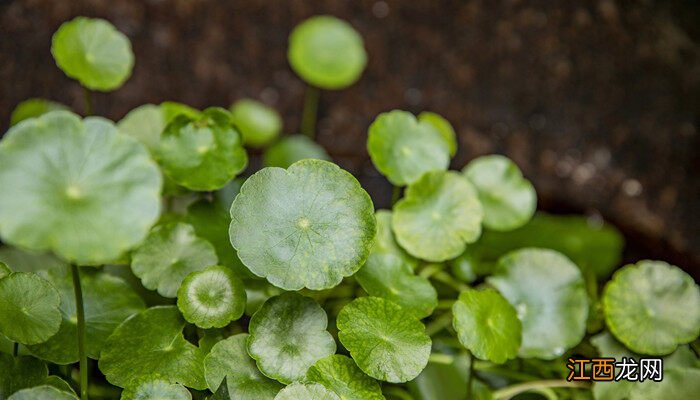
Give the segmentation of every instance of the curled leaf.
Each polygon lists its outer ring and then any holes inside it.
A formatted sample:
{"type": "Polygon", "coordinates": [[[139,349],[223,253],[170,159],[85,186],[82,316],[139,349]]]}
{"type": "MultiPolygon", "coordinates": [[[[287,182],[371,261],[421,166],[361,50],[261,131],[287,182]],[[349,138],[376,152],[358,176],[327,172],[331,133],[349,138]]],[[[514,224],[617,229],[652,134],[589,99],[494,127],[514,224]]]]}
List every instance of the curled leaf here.
{"type": "Polygon", "coordinates": [[[225,266],[213,266],[200,271],[190,273],[184,280],[178,292],[178,299],[177,304],[186,320],[202,328],[221,328],[242,316],[246,305],[246,293],[242,282],[225,266]]]}

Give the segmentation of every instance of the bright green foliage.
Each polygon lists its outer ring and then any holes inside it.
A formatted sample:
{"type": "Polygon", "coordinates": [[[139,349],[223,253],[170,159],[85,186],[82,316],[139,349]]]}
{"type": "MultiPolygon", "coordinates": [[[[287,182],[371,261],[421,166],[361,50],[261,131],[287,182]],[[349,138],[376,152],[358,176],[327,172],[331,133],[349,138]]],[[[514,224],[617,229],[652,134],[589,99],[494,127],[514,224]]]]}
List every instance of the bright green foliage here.
{"type": "Polygon", "coordinates": [[[410,265],[413,270],[418,266],[419,260],[409,254],[397,244],[392,228],[392,212],[387,210],[378,210],[375,214],[377,225],[377,234],[370,254],[383,253],[387,253],[392,254],[402,259],[403,262],[410,265]]]}
{"type": "Polygon", "coordinates": [[[357,364],[366,374],[376,379],[396,383],[409,381],[416,377],[426,366],[431,349],[431,339],[425,332],[425,327],[419,320],[396,304],[378,297],[357,298],[344,307],[338,315],[336,323],[339,330],[338,336],[342,344],[346,347],[357,364]]]}
{"type": "Polygon", "coordinates": [[[700,335],[700,289],[690,276],[678,268],[663,262],[655,261],[642,261],[637,264],[624,267],[616,272],[605,288],[603,302],[607,326],[614,335],[631,350],[642,354],[663,355],[673,352],[678,345],[692,341],[700,335]]]}
{"type": "Polygon", "coordinates": [[[267,376],[286,384],[296,381],[304,377],[309,367],[320,359],[335,353],[336,349],[336,344],[330,333],[326,330],[328,320],[325,312],[314,300],[295,293],[290,292],[269,299],[252,317],[249,324],[248,352],[252,358],[256,360],[258,368],[267,376]]]}
{"type": "Polygon", "coordinates": [[[68,76],[79,81],[85,88],[101,91],[109,91],[119,88],[130,77],[134,62],[134,57],[129,39],[106,20],[81,17],[77,17],[72,20],[61,25],[53,37],[51,51],[58,67],[68,76]]]}
{"type": "Polygon", "coordinates": [[[482,290],[469,290],[461,292],[457,301],[452,307],[453,317],[453,325],[460,343],[466,347],[474,356],[500,364],[517,356],[521,341],[521,323],[514,308],[510,305],[506,299],[493,289],[486,289],[482,290]]]}
{"type": "Polygon", "coordinates": [[[280,133],[282,129],[282,120],[277,111],[260,102],[250,99],[242,99],[233,104],[230,109],[233,122],[242,135],[243,143],[247,146],[255,148],[261,148],[270,144],[280,133]]]}
{"type": "Polygon", "coordinates": [[[341,400],[384,400],[379,384],[374,380],[362,372],[351,358],[341,355],[333,355],[322,359],[317,362],[307,371],[306,379],[307,381],[321,384],[339,396],[341,400]]]}
{"type": "Polygon", "coordinates": [[[126,387],[122,393],[121,400],[191,400],[192,397],[189,391],[181,385],[175,383],[171,383],[166,380],[160,379],[156,377],[137,380],[126,387]]]}
{"type": "Polygon", "coordinates": [[[412,268],[399,257],[390,253],[372,253],[365,264],[355,276],[362,288],[371,296],[382,297],[399,305],[404,309],[418,318],[423,318],[429,316],[437,305],[437,293],[428,279],[414,275],[412,268]]]}
{"type": "Polygon", "coordinates": [[[329,16],[315,16],[304,21],[295,28],[289,38],[288,60],[293,70],[310,85],[325,89],[341,89],[350,85],[359,79],[367,63],[367,57],[364,47],[362,37],[345,21],[329,16]]]}
{"type": "Polygon", "coordinates": [[[246,153],[242,145],[241,137],[233,125],[230,113],[222,108],[211,107],[205,110],[196,117],[179,114],[167,125],[161,136],[159,145],[154,154],[161,165],[164,173],[176,183],[189,189],[203,191],[219,189],[245,169],[248,161],[246,153]]]}
{"type": "Polygon", "coordinates": [[[32,118],[38,117],[51,111],[60,110],[67,110],[68,108],[63,104],[40,98],[32,98],[21,102],[16,106],[11,115],[10,125],[13,126],[24,120],[32,118]]]}
{"type": "Polygon", "coordinates": [[[371,199],[353,176],[332,163],[319,160],[302,160],[292,165],[286,170],[278,168],[266,168],[254,174],[243,185],[231,208],[232,220],[230,230],[231,241],[241,260],[254,274],[265,278],[274,285],[287,290],[297,290],[303,287],[316,290],[331,288],[339,284],[343,277],[351,275],[361,267],[367,257],[376,233],[376,226],[371,199]]]}
{"type": "Polygon", "coordinates": [[[107,340],[99,361],[99,367],[109,382],[117,386],[126,387],[133,381],[157,372],[163,380],[200,390],[207,388],[204,376],[203,368],[204,356],[202,351],[184,338],[182,332],[185,322],[180,316],[176,308],[172,306],[161,306],[148,309],[122,323],[107,340]]]}
{"type": "Polygon", "coordinates": [[[419,122],[414,115],[405,111],[394,110],[390,112],[379,114],[369,128],[367,146],[370,157],[377,170],[387,177],[390,182],[397,186],[403,186],[416,182],[425,172],[446,170],[449,164],[450,156],[450,147],[440,132],[429,123],[424,120],[419,122]]]}
{"type": "Polygon", "coordinates": [[[60,325],[61,317],[59,308],[60,304],[60,297],[55,288],[47,281],[33,273],[17,272],[0,279],[0,333],[13,341],[25,344],[31,344],[40,343],[48,339],[56,333],[60,325]]]}
{"type": "Polygon", "coordinates": [[[560,356],[567,350],[579,343],[585,334],[588,311],[588,299],[581,274],[574,264],[564,256],[552,250],[529,248],[512,252],[500,258],[497,272],[486,281],[497,288],[516,310],[522,323],[522,343],[519,354],[522,358],[535,357],[545,359],[553,359],[560,356]]]}
{"type": "Polygon", "coordinates": [[[436,113],[427,111],[423,111],[417,117],[419,122],[425,122],[427,123],[439,132],[448,147],[450,156],[453,157],[457,151],[457,139],[455,131],[453,127],[447,119],[436,113]]]}
{"type": "Polygon", "coordinates": [[[55,387],[47,385],[42,385],[26,389],[23,389],[10,396],[7,400],[78,400],[78,397],[74,394],[70,392],[62,391],[55,387]]]}
{"type": "Polygon", "coordinates": [[[43,384],[48,375],[48,369],[44,362],[31,357],[12,357],[11,355],[0,352],[0,399],[6,399],[12,394],[21,389],[28,388],[43,384]]]}
{"type": "Polygon", "coordinates": [[[190,273],[184,280],[178,292],[177,304],[183,315],[187,321],[196,325],[201,328],[221,328],[242,316],[246,305],[246,293],[242,282],[235,276],[231,270],[223,266],[212,266],[204,270],[190,273]]]}
{"type": "Polygon", "coordinates": [[[263,164],[267,167],[272,167],[287,168],[296,162],[305,159],[309,159],[330,160],[331,158],[321,146],[304,135],[295,134],[297,135],[285,136],[266,150],[263,157],[263,164]]]}
{"type": "Polygon", "coordinates": [[[164,114],[160,106],[149,104],[144,104],[132,110],[123,117],[117,124],[119,131],[138,140],[143,144],[151,151],[157,149],[162,132],[165,126],[164,114]]]}
{"type": "Polygon", "coordinates": [[[0,196],[0,231],[3,241],[34,250],[52,250],[62,258],[82,264],[93,265],[112,261],[142,240],[159,215],[161,180],[160,174],[143,146],[125,135],[118,135],[116,127],[105,119],[93,117],[82,120],[76,115],[66,111],[54,111],[37,118],[27,120],[11,128],[0,143],[0,187],[10,195],[0,196]]]}
{"type": "Polygon", "coordinates": [[[288,386],[278,393],[274,400],[297,400],[301,399],[308,400],[342,400],[335,393],[321,385],[316,383],[305,383],[297,382],[288,386]]]}
{"type": "Polygon", "coordinates": [[[157,290],[159,294],[165,297],[175,297],[182,282],[189,273],[201,270],[209,266],[217,264],[217,258],[215,250],[209,242],[195,235],[193,226],[182,223],[168,223],[154,228],[145,241],[133,254],[131,267],[135,275],[139,277],[146,288],[153,290],[157,290]]]}
{"type": "Polygon", "coordinates": [[[238,334],[218,342],[211,350],[204,360],[205,375],[208,387],[215,393],[224,382],[227,386],[227,392],[232,399],[245,400],[272,400],[283,386],[277,382],[266,377],[259,371],[253,359],[248,355],[246,347],[248,334],[238,334]]]}
{"type": "MultiPolygon", "coordinates": [[[[81,284],[85,309],[86,330],[87,342],[86,351],[89,358],[98,359],[105,342],[114,329],[126,319],[132,315],[141,312],[145,307],[143,301],[129,285],[120,278],[100,271],[92,271],[84,268],[81,272],[81,284]]],[[[63,267],[39,272],[57,288],[60,295],[62,322],[61,320],[59,332],[43,343],[29,346],[30,351],[37,357],[59,364],[69,364],[79,361],[77,338],[77,314],[71,274],[69,268],[63,267]]]]}
{"type": "Polygon", "coordinates": [[[477,158],[472,161],[464,168],[463,172],[477,190],[484,210],[484,226],[490,229],[500,231],[507,231],[523,226],[532,218],[536,209],[537,198],[534,188],[530,182],[524,178],[517,165],[507,158],[499,155],[490,155],[477,158]]]}
{"type": "Polygon", "coordinates": [[[457,257],[465,250],[467,244],[475,241],[480,237],[483,212],[475,190],[469,182],[456,172],[429,172],[407,188],[404,198],[395,205],[392,223],[397,242],[413,256],[429,261],[438,262],[457,257]]]}

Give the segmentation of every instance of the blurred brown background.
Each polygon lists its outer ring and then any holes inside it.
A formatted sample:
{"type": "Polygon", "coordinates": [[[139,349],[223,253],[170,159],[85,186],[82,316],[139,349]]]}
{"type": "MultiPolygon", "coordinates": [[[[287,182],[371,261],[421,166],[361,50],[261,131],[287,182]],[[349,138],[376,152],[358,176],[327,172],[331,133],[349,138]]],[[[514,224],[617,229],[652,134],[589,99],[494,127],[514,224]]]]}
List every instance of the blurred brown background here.
{"type": "Polygon", "coordinates": [[[304,86],[286,63],[287,35],[296,23],[314,14],[330,13],[350,21],[365,39],[370,61],[361,82],[346,90],[322,94],[318,139],[339,164],[356,174],[381,207],[389,202],[391,187],[372,167],[365,149],[366,129],[376,114],[394,108],[436,111],[448,118],[459,132],[460,149],[452,167],[460,168],[474,156],[498,151],[512,157],[536,185],[542,209],[557,212],[581,212],[604,217],[618,225],[628,237],[628,258],[649,257],[665,259],[700,274],[700,180],[696,171],[700,163],[700,4],[696,1],[519,1],[515,0],[449,1],[356,1],[70,0],[21,0],[0,2],[0,126],[5,132],[13,106],[28,97],[46,97],[82,110],[82,90],[56,67],[50,55],[50,37],[61,23],[77,15],[104,17],[132,39],[137,62],[132,77],[120,91],[96,95],[96,113],[117,120],[137,104],[175,100],[197,107],[224,106],[243,96],[261,99],[283,112],[287,133],[298,129],[304,86]]]}

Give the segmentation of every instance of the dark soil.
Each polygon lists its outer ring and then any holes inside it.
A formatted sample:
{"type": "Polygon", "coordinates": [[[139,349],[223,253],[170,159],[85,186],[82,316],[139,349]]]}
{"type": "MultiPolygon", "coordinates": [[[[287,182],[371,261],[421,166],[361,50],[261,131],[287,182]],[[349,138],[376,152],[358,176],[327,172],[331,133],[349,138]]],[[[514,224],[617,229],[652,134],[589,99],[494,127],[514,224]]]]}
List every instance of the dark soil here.
{"type": "Polygon", "coordinates": [[[62,22],[80,14],[107,18],[132,39],[137,62],[132,78],[117,93],[96,95],[96,113],[118,120],[133,107],[145,102],[180,101],[196,107],[225,106],[243,96],[259,98],[282,111],[288,133],[297,130],[304,87],[286,63],[287,35],[294,25],[308,16],[325,12],[349,20],[363,35],[371,59],[363,80],[348,90],[322,94],[318,138],[337,162],[357,175],[381,207],[389,203],[391,188],[370,164],[365,148],[366,129],[377,113],[395,108],[413,111],[434,110],[446,116],[457,128],[461,147],[452,167],[460,168],[474,156],[493,152],[504,153],[516,160],[537,187],[542,210],[598,214],[620,226],[629,239],[628,261],[643,257],[664,258],[700,275],[700,179],[696,170],[700,164],[700,7],[696,1],[630,1],[564,2],[503,0],[463,1],[235,1],[179,0],[78,1],[20,0],[0,3],[0,125],[5,131],[11,110],[20,100],[37,96],[57,100],[82,110],[81,88],[55,67],[49,51],[51,35],[62,22]]]}

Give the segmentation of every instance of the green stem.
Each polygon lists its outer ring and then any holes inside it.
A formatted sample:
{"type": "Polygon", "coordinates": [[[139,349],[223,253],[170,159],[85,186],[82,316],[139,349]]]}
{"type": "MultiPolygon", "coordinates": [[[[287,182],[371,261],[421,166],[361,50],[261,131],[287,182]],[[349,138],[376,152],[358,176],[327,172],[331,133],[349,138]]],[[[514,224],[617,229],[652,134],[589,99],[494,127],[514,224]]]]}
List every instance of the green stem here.
{"type": "Polygon", "coordinates": [[[318,106],[320,95],[320,90],[317,88],[309,85],[306,89],[302,114],[301,127],[301,133],[312,139],[315,139],[315,133],[317,116],[318,106]]]}
{"type": "Polygon", "coordinates": [[[499,400],[509,400],[517,395],[525,392],[547,388],[578,388],[582,389],[591,387],[588,383],[582,382],[570,382],[563,380],[543,380],[539,381],[532,381],[513,385],[494,391],[493,394],[494,399],[499,400]]]}
{"type": "Polygon", "coordinates": [[[439,364],[451,365],[454,361],[454,356],[448,354],[438,353],[431,353],[428,361],[432,363],[439,364]]]}
{"type": "Polygon", "coordinates": [[[512,380],[521,381],[531,381],[535,380],[540,379],[540,377],[520,372],[515,370],[503,368],[488,362],[478,360],[474,362],[474,369],[483,373],[492,374],[498,375],[512,380]]]}
{"type": "Polygon", "coordinates": [[[443,271],[439,271],[430,277],[435,280],[443,283],[451,287],[459,292],[469,289],[469,286],[459,281],[453,277],[449,274],[443,271]]]}
{"type": "Polygon", "coordinates": [[[84,308],[80,278],[80,273],[79,268],[76,264],[71,264],[71,269],[75,296],[77,316],[77,327],[79,358],[80,380],[80,384],[81,400],[88,400],[88,363],[86,351],[86,334],[84,308]]]}
{"type": "Polygon", "coordinates": [[[443,270],[445,265],[441,264],[429,264],[419,272],[419,276],[426,278],[429,278],[435,274],[443,270]]]}
{"type": "Polygon", "coordinates": [[[92,94],[90,90],[84,87],[83,87],[85,114],[85,116],[88,116],[93,115],[93,109],[92,94]]]}
{"type": "Polygon", "coordinates": [[[469,373],[467,383],[467,399],[472,399],[473,387],[473,381],[474,381],[473,377],[475,369],[474,370],[474,365],[476,360],[472,353],[470,351],[469,354],[469,373]]]}
{"type": "Polygon", "coordinates": [[[402,388],[395,386],[388,386],[383,389],[384,393],[391,396],[404,400],[414,400],[414,398],[402,388]]]}
{"type": "Polygon", "coordinates": [[[16,358],[18,356],[19,352],[19,343],[17,342],[14,343],[13,352],[13,356],[16,358]]]}
{"type": "Polygon", "coordinates": [[[448,326],[452,324],[452,315],[450,311],[443,314],[426,325],[426,329],[425,331],[427,335],[432,336],[442,330],[448,326]]]}
{"type": "Polygon", "coordinates": [[[393,186],[392,193],[391,205],[393,206],[395,204],[400,200],[401,196],[402,188],[399,186],[393,186]]]}

